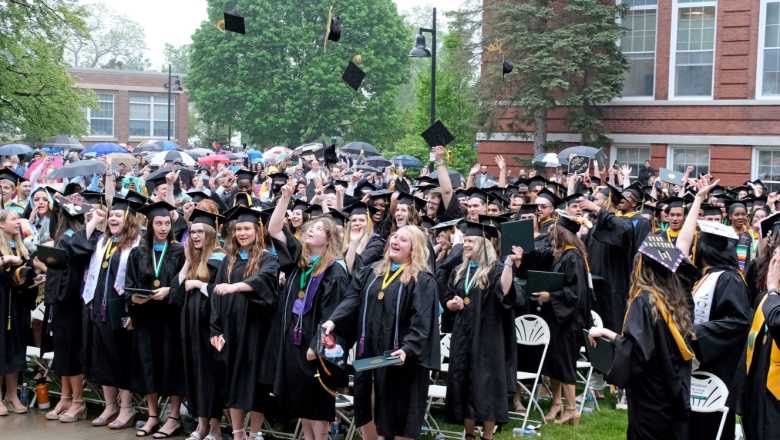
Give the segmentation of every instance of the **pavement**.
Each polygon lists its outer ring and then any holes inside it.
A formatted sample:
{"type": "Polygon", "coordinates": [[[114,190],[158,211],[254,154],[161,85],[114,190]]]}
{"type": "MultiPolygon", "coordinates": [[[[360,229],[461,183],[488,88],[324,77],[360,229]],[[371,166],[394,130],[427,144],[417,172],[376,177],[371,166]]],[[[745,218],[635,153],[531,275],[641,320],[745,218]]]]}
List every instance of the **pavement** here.
{"type": "MultiPolygon", "coordinates": [[[[93,427],[91,423],[92,417],[72,423],[62,423],[58,421],[50,421],[45,418],[46,410],[30,409],[28,413],[19,415],[12,413],[5,417],[0,417],[0,440],[80,440],[94,439],[117,440],[127,440],[136,439],[135,435],[136,431],[131,428],[120,430],[111,430],[106,427],[93,427]]],[[[95,411],[90,410],[90,416],[99,417],[100,410],[95,406],[95,411]]],[[[182,436],[175,438],[183,439],[186,437],[182,436]]]]}

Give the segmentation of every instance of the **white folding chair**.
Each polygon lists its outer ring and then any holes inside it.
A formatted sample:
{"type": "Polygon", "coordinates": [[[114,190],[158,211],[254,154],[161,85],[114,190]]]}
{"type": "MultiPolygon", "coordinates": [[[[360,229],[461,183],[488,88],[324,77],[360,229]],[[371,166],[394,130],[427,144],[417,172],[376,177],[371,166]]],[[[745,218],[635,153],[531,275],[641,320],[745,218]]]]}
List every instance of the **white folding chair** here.
{"type": "MultiPolygon", "coordinates": [[[[580,413],[582,412],[586,399],[589,393],[593,398],[596,409],[600,411],[600,409],[595,394],[590,388],[590,379],[593,372],[593,368],[590,362],[584,358],[577,361],[576,370],[577,370],[578,382],[584,383],[584,390],[582,394],[582,401],[580,404],[579,409],[580,413]],[[588,370],[585,377],[579,370],[588,370]]],[[[592,318],[594,323],[593,328],[603,328],[603,322],[599,315],[595,311],[591,311],[592,318]]],[[[581,347],[580,353],[586,352],[586,347],[581,347]]]]}
{"type": "Polygon", "coordinates": [[[529,400],[525,413],[509,411],[510,419],[523,420],[523,424],[521,429],[525,429],[526,424],[530,421],[536,423],[546,423],[544,413],[538,403],[538,398],[535,394],[541,378],[541,370],[545,360],[550,340],[550,331],[548,326],[542,318],[535,315],[523,315],[515,319],[517,344],[528,346],[544,346],[543,353],[538,367],[536,373],[517,371],[517,382],[520,388],[529,394],[529,400]],[[534,407],[537,409],[541,416],[541,421],[529,420],[529,416],[534,407]],[[523,385],[522,381],[532,380],[534,380],[533,388],[529,390],[523,385]]]}
{"type": "Polygon", "coordinates": [[[447,373],[448,371],[449,363],[445,363],[444,359],[449,357],[449,353],[451,340],[451,334],[447,334],[440,340],[440,352],[441,356],[440,358],[441,362],[440,363],[441,365],[440,370],[433,375],[433,384],[436,384],[437,380],[441,378],[441,373],[447,373]]]}
{"type": "Polygon", "coordinates": [[[430,433],[432,435],[439,433],[445,438],[461,440],[466,430],[457,432],[449,431],[443,431],[430,412],[431,407],[434,401],[435,400],[446,399],[446,386],[436,385],[429,385],[428,399],[428,403],[426,408],[425,419],[427,426],[421,433],[422,434],[430,433]]]}
{"type": "Polygon", "coordinates": [[[336,403],[336,416],[340,419],[347,423],[348,427],[349,427],[345,436],[345,440],[352,440],[357,433],[358,429],[354,420],[354,411],[353,414],[353,418],[351,419],[344,414],[344,409],[354,406],[354,397],[346,395],[340,394],[338,395],[336,403]]]}
{"type": "Polygon", "coordinates": [[[692,373],[691,384],[690,403],[692,411],[700,413],[707,413],[722,412],[722,416],[718,432],[716,438],[720,438],[729,410],[726,404],[729,392],[724,382],[719,378],[713,374],[702,371],[696,371],[692,373]]]}

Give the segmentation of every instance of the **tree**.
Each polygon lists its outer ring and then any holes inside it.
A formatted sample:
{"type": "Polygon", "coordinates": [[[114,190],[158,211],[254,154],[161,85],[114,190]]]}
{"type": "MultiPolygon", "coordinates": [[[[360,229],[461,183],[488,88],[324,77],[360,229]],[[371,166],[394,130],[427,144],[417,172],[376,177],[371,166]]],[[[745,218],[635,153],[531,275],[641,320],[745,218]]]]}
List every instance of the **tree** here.
{"type": "Polygon", "coordinates": [[[144,29],[141,24],[129,19],[127,16],[118,14],[102,2],[84,6],[90,16],[86,19],[87,34],[73,33],[68,39],[66,46],[67,59],[73,67],[99,67],[104,63],[113,58],[124,63],[125,67],[130,64],[134,69],[142,69],[147,67],[143,60],[142,53],[146,50],[144,29]]]}
{"type": "Polygon", "coordinates": [[[169,43],[165,43],[163,54],[165,59],[165,63],[162,70],[164,72],[168,72],[168,66],[171,65],[174,73],[188,74],[190,67],[190,45],[186,44],[181,46],[178,48],[169,43]]]}
{"type": "Polygon", "coordinates": [[[337,43],[329,42],[327,53],[322,48],[330,0],[305,0],[301,2],[284,2],[268,0],[208,0],[209,19],[195,32],[191,49],[191,69],[186,79],[190,100],[195,103],[204,121],[226,125],[262,146],[285,144],[292,146],[336,135],[348,140],[354,139],[369,142],[381,148],[398,128],[396,101],[398,87],[408,75],[408,34],[392,0],[356,0],[338,6],[334,12],[341,20],[341,40],[337,43]],[[246,35],[220,32],[215,25],[225,11],[234,7],[245,17],[246,35]],[[359,92],[355,92],[340,78],[348,63],[357,55],[361,56],[360,67],[367,73],[359,92]]]}
{"type": "Polygon", "coordinates": [[[15,135],[29,134],[36,139],[64,133],[78,137],[89,134],[83,109],[87,107],[97,108],[97,98],[93,91],[76,88],[73,80],[66,70],[67,66],[63,58],[63,48],[67,34],[75,34],[87,38],[87,29],[83,18],[87,13],[72,0],[40,0],[35,2],[21,1],[9,1],[0,3],[0,120],[5,128],[15,135]]]}
{"type": "Polygon", "coordinates": [[[527,135],[526,129],[533,124],[534,146],[535,154],[540,154],[550,145],[547,141],[547,114],[560,108],[565,109],[564,126],[582,136],[582,144],[597,147],[608,145],[611,141],[603,131],[599,104],[606,103],[621,95],[625,73],[630,66],[616,43],[627,31],[616,22],[616,18],[624,14],[628,7],[626,3],[616,6],[612,0],[500,0],[491,3],[482,10],[475,8],[463,14],[473,17],[471,29],[483,29],[482,47],[490,48],[484,58],[490,66],[480,82],[483,93],[480,114],[488,132],[509,131],[519,135],[527,135]],[[501,72],[501,56],[514,63],[514,71],[503,79],[501,72]],[[502,124],[502,118],[511,122],[502,124]]]}

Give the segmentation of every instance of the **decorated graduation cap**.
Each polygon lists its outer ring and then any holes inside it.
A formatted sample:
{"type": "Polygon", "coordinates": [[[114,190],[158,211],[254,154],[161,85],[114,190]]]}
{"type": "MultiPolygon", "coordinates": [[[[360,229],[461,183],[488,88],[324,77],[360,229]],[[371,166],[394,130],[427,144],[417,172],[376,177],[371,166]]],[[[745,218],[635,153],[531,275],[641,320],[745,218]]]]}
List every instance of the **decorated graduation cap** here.
{"type": "Polygon", "coordinates": [[[79,194],[72,194],[67,196],[57,198],[56,202],[60,205],[62,212],[69,216],[73,217],[86,214],[94,209],[90,202],[79,194]]]}
{"type": "Polygon", "coordinates": [[[443,230],[449,228],[454,228],[464,219],[460,218],[457,218],[459,219],[456,219],[445,222],[438,223],[431,228],[429,229],[436,230],[436,231],[443,230]]]}
{"type": "Polygon", "coordinates": [[[649,234],[642,243],[638,251],[644,256],[646,256],[658,263],[672,272],[676,272],[680,264],[685,257],[683,252],[663,237],[649,234]]]}
{"type": "Polygon", "coordinates": [[[551,203],[554,208],[557,208],[562,203],[562,199],[553,192],[546,188],[544,188],[537,193],[537,200],[540,198],[547,200],[551,203]]]}
{"type": "Polygon", "coordinates": [[[156,217],[170,217],[170,211],[172,211],[176,208],[164,201],[160,201],[155,203],[154,203],[137,209],[137,212],[142,214],[147,217],[147,219],[151,220],[156,217]]]}
{"type": "Polygon", "coordinates": [[[234,9],[229,12],[225,12],[224,14],[225,30],[241,34],[245,34],[245,28],[244,17],[240,15],[236,9],[234,9]]]}
{"type": "Polygon", "coordinates": [[[724,251],[727,249],[729,242],[737,243],[738,237],[731,226],[727,226],[717,222],[699,220],[698,224],[700,231],[699,237],[701,241],[711,246],[719,251],[724,251]]]}
{"type": "Polygon", "coordinates": [[[438,120],[421,134],[421,135],[431,148],[438,146],[445,146],[452,142],[455,138],[444,125],[440,120],[438,120]]]}
{"type": "Polygon", "coordinates": [[[358,91],[366,75],[364,71],[357,66],[353,61],[349,61],[349,63],[347,67],[343,73],[342,78],[350,87],[356,91],[358,91]]]}
{"type": "MultiPolygon", "coordinates": [[[[780,223],[780,212],[777,212],[761,220],[760,225],[760,237],[763,238],[767,237],[768,233],[774,229],[775,224],[780,223]]],[[[776,241],[777,237],[772,238],[776,241]]]]}
{"type": "Polygon", "coordinates": [[[497,227],[481,224],[483,223],[478,223],[465,221],[466,228],[464,236],[481,237],[490,240],[499,237],[499,231],[497,227]]]}
{"type": "Polygon", "coordinates": [[[436,221],[426,215],[422,215],[421,218],[422,222],[422,226],[426,229],[432,229],[437,223],[436,221]]]}
{"type": "Polygon", "coordinates": [[[218,227],[219,222],[224,221],[223,217],[217,214],[212,213],[208,211],[202,210],[196,208],[192,212],[191,216],[190,216],[192,224],[202,224],[210,226],[216,230],[218,227]]]}
{"type": "Polygon", "coordinates": [[[354,215],[372,215],[379,211],[378,209],[364,202],[358,201],[342,209],[344,212],[351,216],[354,215]]]}
{"type": "Polygon", "coordinates": [[[581,229],[581,225],[575,217],[569,215],[563,211],[559,210],[556,210],[557,217],[556,220],[556,225],[560,226],[576,235],[581,229]]]}
{"type": "Polygon", "coordinates": [[[500,225],[509,221],[511,219],[501,216],[496,216],[478,215],[479,223],[484,225],[491,226],[498,228],[500,228],[500,225]]]}

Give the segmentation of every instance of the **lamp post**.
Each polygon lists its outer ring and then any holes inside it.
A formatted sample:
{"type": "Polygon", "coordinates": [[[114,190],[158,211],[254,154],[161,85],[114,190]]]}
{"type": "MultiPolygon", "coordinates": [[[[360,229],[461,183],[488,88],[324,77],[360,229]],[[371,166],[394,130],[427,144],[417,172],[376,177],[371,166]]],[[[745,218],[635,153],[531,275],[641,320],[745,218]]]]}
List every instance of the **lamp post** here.
{"type": "MultiPolygon", "coordinates": [[[[416,38],[415,47],[409,52],[409,57],[418,58],[432,58],[431,85],[431,113],[430,117],[431,125],[435,124],[435,97],[436,75],[436,8],[433,8],[433,12],[432,29],[423,28],[419,28],[419,34],[416,38]],[[432,34],[432,51],[429,51],[426,47],[424,32],[428,32],[432,34]]],[[[433,158],[431,154],[429,169],[433,170],[433,158]]]]}
{"type": "Polygon", "coordinates": [[[167,133],[167,138],[170,142],[171,136],[171,92],[174,91],[179,92],[183,90],[180,84],[179,76],[177,74],[175,77],[175,81],[173,85],[171,85],[172,73],[171,66],[169,63],[169,73],[168,82],[163,86],[168,89],[168,110],[167,133]]]}

